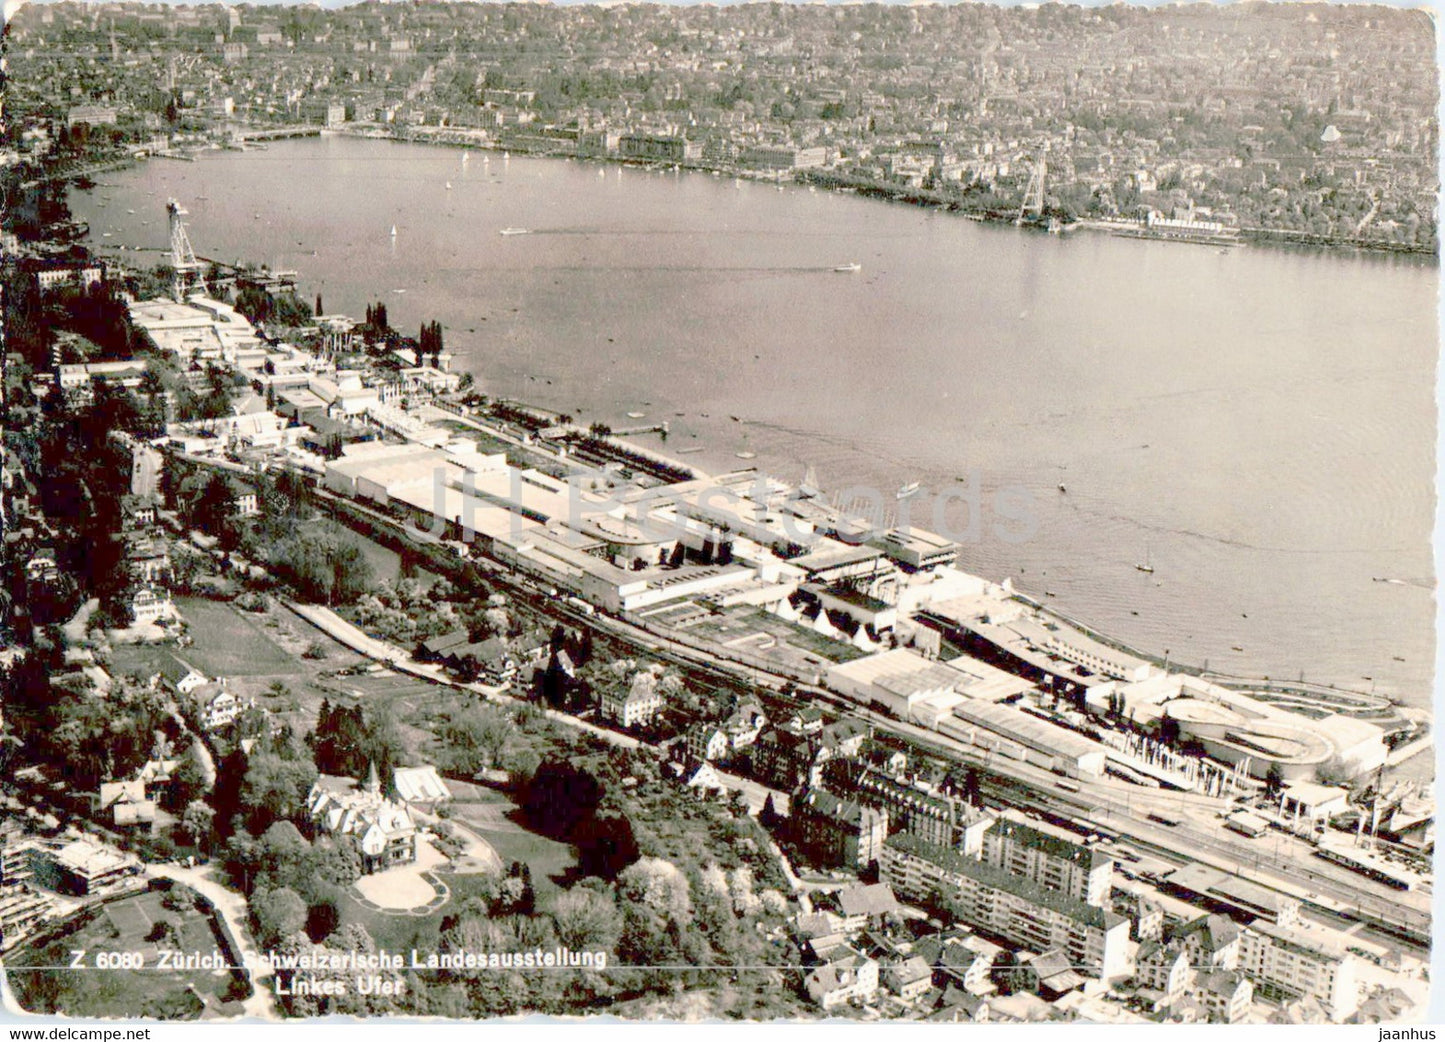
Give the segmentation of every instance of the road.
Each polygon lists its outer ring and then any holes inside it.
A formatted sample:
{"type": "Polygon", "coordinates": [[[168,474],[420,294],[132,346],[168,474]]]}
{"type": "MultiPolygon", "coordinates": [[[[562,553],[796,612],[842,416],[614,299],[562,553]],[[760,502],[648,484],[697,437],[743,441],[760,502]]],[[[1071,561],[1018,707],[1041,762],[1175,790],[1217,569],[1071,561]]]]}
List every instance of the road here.
{"type": "Polygon", "coordinates": [[[147,865],[148,874],[167,878],[196,890],[210,901],[226,924],[246,958],[248,975],[252,986],[252,994],[242,1003],[246,1016],[274,1020],[278,1018],[273,991],[265,982],[274,974],[270,966],[250,958],[257,950],[248,927],[249,911],[244,896],[211,879],[210,869],[188,868],[165,864],[147,865]]]}

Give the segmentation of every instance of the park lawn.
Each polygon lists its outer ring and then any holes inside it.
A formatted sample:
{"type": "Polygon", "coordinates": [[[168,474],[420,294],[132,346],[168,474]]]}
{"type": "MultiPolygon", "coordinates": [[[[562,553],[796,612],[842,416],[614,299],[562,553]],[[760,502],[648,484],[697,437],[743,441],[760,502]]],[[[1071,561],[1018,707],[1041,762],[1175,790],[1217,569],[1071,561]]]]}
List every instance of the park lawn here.
{"type": "Polygon", "coordinates": [[[477,787],[472,787],[483,797],[469,802],[453,802],[450,806],[450,814],[491,845],[505,867],[518,860],[529,867],[538,898],[549,896],[560,888],[558,880],[565,880],[578,863],[575,847],[516,826],[520,813],[515,804],[504,795],[477,787]],[[514,827],[495,828],[498,813],[513,823],[514,827]]]}
{"type": "MultiPolygon", "coordinates": [[[[7,958],[9,976],[24,1009],[39,1013],[57,1013],[78,1017],[159,1017],[167,1019],[193,1019],[202,1013],[202,1005],[190,988],[219,1002],[244,997],[244,984],[234,993],[235,978],[227,971],[166,971],[156,969],[158,948],[208,952],[220,947],[210,919],[192,906],[174,910],[163,907],[164,892],[146,891],[119,901],[107,903],[95,918],[74,932],[36,948],[24,946],[7,958]],[[72,951],[140,953],[145,967],[138,969],[96,968],[88,954],[88,968],[67,969],[72,951]],[[175,927],[174,939],[160,942],[147,941],[153,922],[168,921],[175,927]],[[30,971],[18,968],[27,965],[49,968],[30,971]]],[[[194,897],[186,888],[177,886],[176,891],[194,897]]]]}
{"type": "Polygon", "coordinates": [[[309,672],[298,660],[272,640],[257,623],[227,603],[195,598],[177,598],[177,606],[187,622],[192,645],[179,650],[179,655],[208,675],[214,677],[296,675],[309,672]]]}
{"type": "Polygon", "coordinates": [[[558,881],[565,879],[578,863],[575,849],[571,846],[531,832],[521,831],[491,831],[476,827],[475,831],[493,847],[505,866],[514,861],[522,862],[530,869],[534,890],[539,899],[549,896],[560,888],[558,881]]]}
{"type": "Polygon", "coordinates": [[[455,875],[441,870],[435,876],[450,890],[450,898],[438,909],[424,916],[388,913],[368,907],[357,900],[353,891],[349,889],[338,905],[341,924],[357,923],[365,927],[378,950],[407,953],[413,948],[423,952],[437,950],[442,921],[470,897],[487,892],[492,884],[492,878],[484,874],[455,875]]]}

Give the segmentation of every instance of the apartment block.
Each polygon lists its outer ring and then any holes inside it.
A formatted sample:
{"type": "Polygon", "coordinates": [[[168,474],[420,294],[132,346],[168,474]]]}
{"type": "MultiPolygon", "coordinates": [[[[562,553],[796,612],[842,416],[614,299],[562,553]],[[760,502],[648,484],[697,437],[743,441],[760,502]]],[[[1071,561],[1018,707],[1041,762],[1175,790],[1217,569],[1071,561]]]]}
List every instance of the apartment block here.
{"type": "Polygon", "coordinates": [[[1031,880],[902,833],[886,841],[880,858],[881,876],[904,899],[947,906],[962,923],[1005,942],[1038,953],[1059,947],[1079,973],[1108,980],[1129,973],[1129,921],[1124,917],[1057,891],[1047,890],[1031,880]]]}

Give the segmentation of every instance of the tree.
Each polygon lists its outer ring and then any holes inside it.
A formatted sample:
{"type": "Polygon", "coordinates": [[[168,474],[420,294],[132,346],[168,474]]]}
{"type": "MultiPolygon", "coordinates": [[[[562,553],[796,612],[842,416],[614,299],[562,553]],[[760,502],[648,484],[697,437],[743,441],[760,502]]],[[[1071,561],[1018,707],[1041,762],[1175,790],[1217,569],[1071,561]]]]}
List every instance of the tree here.
{"type": "Polygon", "coordinates": [[[761,826],[770,831],[776,830],[784,820],[777,810],[774,801],[774,794],[770,791],[760,812],[758,820],[761,826]]]}
{"type": "Polygon", "coordinates": [[[205,531],[218,534],[227,527],[237,508],[236,494],[229,478],[217,472],[210,475],[189,505],[188,515],[192,523],[205,531]]]}
{"type": "Polygon", "coordinates": [[[300,817],[304,809],[306,797],[318,775],[316,767],[310,761],[286,760],[270,752],[257,755],[247,766],[240,793],[241,810],[252,833],[262,832],[277,820],[300,817]]]}
{"type": "Polygon", "coordinates": [[[563,760],[551,760],[542,764],[522,792],[521,805],[529,824],[545,835],[564,839],[570,836],[580,823],[594,814],[604,795],[603,786],[591,773],[563,760]]]}
{"type": "Polygon", "coordinates": [[[607,892],[584,886],[577,886],[559,895],[554,901],[551,914],[559,942],[573,951],[598,950],[609,951],[616,945],[622,926],[622,920],[615,903],[607,892]]]}
{"type": "Polygon", "coordinates": [[[1276,762],[1271,764],[1266,776],[1266,795],[1271,798],[1277,798],[1282,791],[1284,783],[1283,773],[1280,764],[1276,762]]]}
{"type": "Polygon", "coordinates": [[[970,806],[977,807],[982,807],[982,799],[981,780],[979,771],[971,766],[966,769],[963,781],[963,797],[970,806]]]}
{"type": "Polygon", "coordinates": [[[624,813],[595,815],[583,821],[572,833],[572,841],[578,850],[579,873],[608,880],[616,878],[619,873],[638,860],[640,853],[631,821],[624,813]]]}
{"type": "Polygon", "coordinates": [[[214,810],[200,799],[188,802],[182,815],[181,826],[186,833],[202,851],[208,851],[211,845],[216,815],[214,810]]]}
{"type": "Polygon", "coordinates": [[[250,905],[258,932],[258,938],[265,944],[274,944],[301,931],[307,922],[307,906],[295,892],[286,886],[271,890],[261,890],[252,895],[250,905]]]}
{"type": "Polygon", "coordinates": [[[991,972],[991,978],[1001,996],[1009,996],[1025,987],[1025,970],[1020,963],[1016,953],[1012,949],[1004,948],[994,962],[991,972]]]}

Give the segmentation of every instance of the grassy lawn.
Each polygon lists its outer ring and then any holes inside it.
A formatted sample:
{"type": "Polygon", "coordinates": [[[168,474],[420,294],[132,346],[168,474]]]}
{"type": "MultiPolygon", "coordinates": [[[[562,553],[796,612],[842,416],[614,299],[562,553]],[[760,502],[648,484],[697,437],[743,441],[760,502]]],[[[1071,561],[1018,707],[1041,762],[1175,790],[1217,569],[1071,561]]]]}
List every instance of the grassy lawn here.
{"type": "Polygon", "coordinates": [[[486,892],[492,882],[489,876],[476,874],[456,875],[441,870],[435,876],[449,888],[451,896],[439,909],[425,916],[390,914],[367,907],[356,900],[350,890],[338,906],[341,924],[358,923],[365,927],[378,949],[407,952],[414,947],[423,952],[436,949],[442,921],[470,897],[486,892]]]}
{"type": "Polygon", "coordinates": [[[188,649],[179,649],[173,643],[162,645],[117,645],[112,648],[110,667],[112,673],[119,676],[133,675],[146,679],[159,672],[162,666],[173,660],[173,653],[179,652],[183,655],[188,649]]]}
{"type": "MultiPolygon", "coordinates": [[[[59,1013],[80,1017],[162,1017],[168,1019],[192,1019],[200,1014],[203,1006],[189,988],[218,1001],[244,998],[245,985],[234,991],[235,981],[230,972],[200,970],[177,972],[156,969],[158,947],[208,953],[220,947],[209,918],[187,904],[178,909],[165,908],[163,892],[151,891],[105,905],[98,915],[75,932],[37,947],[24,946],[7,957],[9,978],[24,1009],[40,1013],[59,1013]],[[85,969],[22,970],[21,966],[68,967],[72,951],[140,953],[145,962],[141,969],[96,968],[90,956],[85,969]],[[154,923],[168,922],[175,932],[160,942],[147,941],[154,923]]],[[[193,897],[191,891],[177,886],[175,893],[193,897]]]]}
{"type": "Polygon", "coordinates": [[[464,802],[452,802],[451,817],[465,825],[491,845],[505,866],[517,860],[530,867],[534,888],[539,898],[547,897],[559,888],[556,880],[563,879],[577,864],[576,851],[572,846],[520,828],[516,805],[502,794],[475,787],[468,787],[482,798],[464,802]]]}
{"type": "Polygon", "coordinates": [[[299,674],[307,671],[297,660],[269,637],[257,622],[226,603],[194,598],[177,598],[178,608],[189,624],[189,632],[194,644],[179,651],[182,657],[210,676],[259,676],[299,674]]]}

